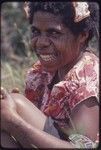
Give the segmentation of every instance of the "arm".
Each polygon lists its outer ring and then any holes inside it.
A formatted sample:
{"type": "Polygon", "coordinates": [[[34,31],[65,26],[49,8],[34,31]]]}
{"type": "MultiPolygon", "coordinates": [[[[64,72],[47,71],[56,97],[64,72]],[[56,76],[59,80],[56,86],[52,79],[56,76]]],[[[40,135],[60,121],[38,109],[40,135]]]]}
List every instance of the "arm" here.
{"type": "Polygon", "coordinates": [[[10,123],[8,128],[9,132],[11,132],[13,136],[17,139],[24,148],[26,147],[28,148],[32,148],[33,146],[34,145],[38,147],[39,148],[73,148],[73,146],[68,142],[66,142],[56,138],[55,137],[48,134],[43,131],[40,130],[34,127],[33,127],[22,119],[21,117],[17,116],[15,116],[10,123]]]}
{"type": "Polygon", "coordinates": [[[41,130],[43,130],[45,122],[47,118],[37,107],[24,96],[21,94],[15,93],[11,93],[10,95],[15,103],[17,108],[17,113],[27,122],[33,126],[35,126],[37,128],[41,130]]]}
{"type": "Polygon", "coordinates": [[[92,140],[93,141],[95,141],[97,137],[97,133],[99,133],[99,108],[97,100],[93,97],[92,97],[88,99],[87,99],[76,106],[72,112],[72,118],[75,126],[79,134],[85,135],[86,136],[92,140]]]}
{"type": "MultiPolygon", "coordinates": [[[[3,120],[5,119],[6,121],[5,122],[3,121],[1,122],[4,122],[3,127],[6,131],[12,133],[13,136],[20,142],[23,147],[31,147],[31,144],[35,144],[37,147],[41,147],[43,148],[47,147],[48,148],[53,146],[54,148],[57,147],[65,148],[69,148],[74,147],[68,142],[66,142],[58,139],[44,132],[39,129],[35,128],[35,126],[34,125],[29,123],[20,117],[21,115],[19,116],[16,111],[16,106],[15,108],[14,104],[12,108],[12,99],[7,99],[7,101],[3,100],[2,101],[2,110],[4,110],[0,112],[4,112],[2,116],[3,116],[3,120]],[[9,118],[10,120],[11,121],[7,121],[9,118]],[[25,140],[25,136],[27,137],[25,140]]],[[[79,134],[87,135],[90,139],[90,135],[93,141],[95,140],[94,137],[96,138],[96,135],[98,131],[98,107],[96,103],[92,103],[92,101],[91,100],[89,104],[87,99],[84,104],[84,102],[79,105],[76,106],[72,113],[72,117],[73,121],[75,124],[79,134]],[[82,132],[78,129],[82,127],[83,127],[84,131],[82,132]],[[94,130],[93,133],[92,135],[92,130],[94,130]],[[87,118],[85,117],[86,115],[87,117],[87,118]],[[91,129],[91,130],[88,129],[92,128],[91,129]],[[94,123],[95,122],[97,123],[94,123]]],[[[33,123],[36,122],[33,118],[33,123]]],[[[26,109],[25,112],[27,111],[28,112],[26,109]]],[[[35,117],[38,118],[38,117],[39,116],[35,117]]]]}
{"type": "Polygon", "coordinates": [[[54,148],[58,148],[62,147],[66,148],[70,147],[69,148],[73,147],[70,143],[60,140],[50,135],[39,129],[38,129],[31,125],[23,119],[18,115],[17,110],[17,106],[12,98],[9,94],[5,93],[6,94],[5,99],[1,99],[1,126],[2,130],[4,130],[8,132],[9,134],[13,135],[22,146],[23,147],[32,148],[33,146],[34,145],[38,147],[39,148],[49,148],[53,147],[54,148]]]}
{"type": "MultiPolygon", "coordinates": [[[[5,99],[2,99],[1,102],[1,126],[2,130],[4,130],[15,137],[19,143],[23,146],[21,147],[25,147],[32,148],[34,144],[36,146],[39,148],[73,148],[72,144],[71,144],[68,142],[63,141],[52,136],[37,128],[36,128],[27,122],[22,118],[19,116],[22,116],[17,113],[17,106],[12,98],[9,94],[5,93],[6,95],[5,99]]],[[[38,117],[37,115],[36,119],[38,117]]]]}

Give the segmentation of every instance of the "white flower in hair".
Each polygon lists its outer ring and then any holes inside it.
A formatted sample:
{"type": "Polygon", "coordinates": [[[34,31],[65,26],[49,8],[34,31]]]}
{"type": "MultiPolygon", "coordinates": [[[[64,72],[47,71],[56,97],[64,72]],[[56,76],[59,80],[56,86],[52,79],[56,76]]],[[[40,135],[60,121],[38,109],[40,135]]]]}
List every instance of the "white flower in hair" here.
{"type": "Polygon", "coordinates": [[[78,22],[89,16],[90,16],[90,11],[88,9],[89,6],[88,6],[87,2],[73,2],[73,6],[75,10],[75,17],[74,22],[78,22]]]}

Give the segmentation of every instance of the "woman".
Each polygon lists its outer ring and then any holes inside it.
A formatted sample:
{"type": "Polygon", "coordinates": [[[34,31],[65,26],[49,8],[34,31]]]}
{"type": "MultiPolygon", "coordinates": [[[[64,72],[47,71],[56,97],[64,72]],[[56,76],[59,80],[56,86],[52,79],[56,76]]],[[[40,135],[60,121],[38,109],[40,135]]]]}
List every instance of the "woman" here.
{"type": "Polygon", "coordinates": [[[94,7],[90,7],[90,3],[82,2],[30,2],[26,4],[25,10],[28,18],[31,25],[32,36],[31,37],[32,47],[39,59],[39,61],[29,70],[26,81],[25,95],[27,98],[20,94],[15,93],[9,94],[3,90],[0,92],[4,95],[1,101],[2,101],[2,109],[1,113],[2,121],[2,129],[15,137],[22,147],[33,147],[33,145],[39,148],[75,148],[79,147],[86,148],[94,148],[96,144],[97,135],[99,131],[99,117],[98,94],[99,75],[98,74],[98,59],[87,47],[89,42],[94,35],[95,24],[94,19],[95,14],[93,14],[95,11],[94,7]],[[26,139],[23,138],[26,136],[26,139]]]}

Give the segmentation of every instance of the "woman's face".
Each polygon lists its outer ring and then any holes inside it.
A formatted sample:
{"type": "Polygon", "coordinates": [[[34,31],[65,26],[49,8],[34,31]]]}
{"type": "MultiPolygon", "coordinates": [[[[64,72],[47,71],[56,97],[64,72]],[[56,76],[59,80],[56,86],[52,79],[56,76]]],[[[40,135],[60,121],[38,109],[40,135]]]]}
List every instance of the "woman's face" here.
{"type": "Polygon", "coordinates": [[[80,39],[79,37],[75,37],[71,32],[62,22],[62,20],[60,16],[56,16],[50,13],[42,12],[43,11],[39,11],[34,14],[33,22],[31,28],[32,35],[32,39],[31,41],[33,49],[36,53],[41,62],[46,70],[49,71],[55,71],[65,66],[68,66],[72,64],[78,57],[80,53],[80,39]]]}

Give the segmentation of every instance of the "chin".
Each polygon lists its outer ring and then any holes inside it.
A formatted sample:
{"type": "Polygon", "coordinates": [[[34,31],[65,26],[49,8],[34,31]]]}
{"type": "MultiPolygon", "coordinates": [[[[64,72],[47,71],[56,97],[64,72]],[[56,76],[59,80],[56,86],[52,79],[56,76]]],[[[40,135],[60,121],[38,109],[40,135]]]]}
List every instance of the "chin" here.
{"type": "Polygon", "coordinates": [[[48,72],[55,72],[59,69],[58,68],[48,67],[44,66],[44,70],[48,72]]]}

